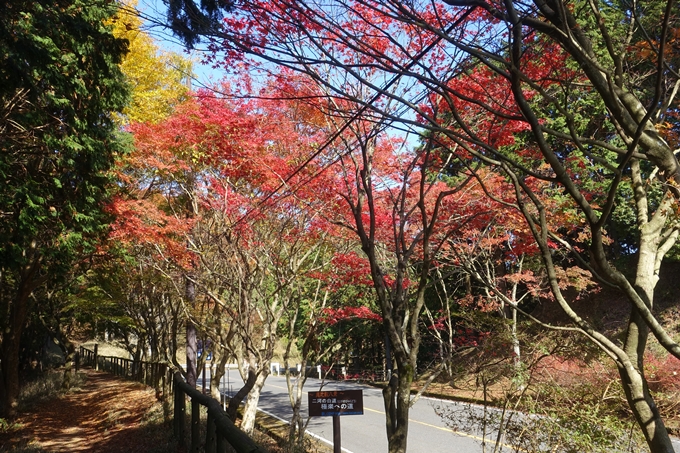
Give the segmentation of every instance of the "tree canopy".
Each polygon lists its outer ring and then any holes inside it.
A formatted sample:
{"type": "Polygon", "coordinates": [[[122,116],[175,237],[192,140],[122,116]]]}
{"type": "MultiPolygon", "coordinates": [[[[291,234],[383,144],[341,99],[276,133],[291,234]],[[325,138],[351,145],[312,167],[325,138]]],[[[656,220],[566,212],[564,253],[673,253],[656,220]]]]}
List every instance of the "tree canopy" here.
{"type": "MultiPolygon", "coordinates": [[[[251,430],[253,412],[278,341],[285,342],[284,362],[298,345],[302,362],[325,356],[360,362],[366,354],[349,352],[367,347],[385,366],[387,384],[383,393],[390,453],[405,452],[415,376],[429,372],[425,386],[451,366],[461,350],[502,348],[512,386],[523,394],[527,377],[521,353],[542,347],[520,338],[521,322],[533,322],[535,335],[571,335],[609,359],[633,418],[652,452],[671,453],[670,439],[647,375],[652,335],[666,353],[680,359],[677,335],[660,321],[656,300],[661,270],[677,252],[680,169],[678,165],[678,15],[673,0],[638,3],[589,0],[505,1],[469,0],[207,1],[169,0],[165,22],[189,47],[206,44],[206,60],[226,75],[224,82],[192,94],[182,83],[187,62],[158,52],[136,17],[96,4],[87,9],[87,31],[70,24],[55,33],[57,21],[76,21],[83,5],[66,1],[59,10],[39,2],[10,9],[1,43],[12,64],[1,70],[5,79],[2,174],[9,184],[0,193],[6,236],[2,276],[16,289],[2,294],[4,305],[14,311],[45,279],[92,249],[109,216],[115,217],[104,251],[113,258],[87,276],[118,299],[130,332],[137,333],[136,352],[176,361],[178,326],[186,324],[188,381],[195,381],[196,336],[214,349],[215,372],[236,357],[245,385],[234,402],[248,393],[243,427],[251,430]],[[119,63],[132,85],[132,101],[120,117],[135,147],[115,167],[116,194],[103,212],[108,170],[122,150],[110,112],[123,108],[124,91],[116,67],[119,63]],[[621,330],[608,328],[601,316],[579,304],[587,294],[611,291],[621,330]],[[544,304],[559,309],[560,316],[543,317],[535,307],[544,304]],[[354,328],[364,333],[347,347],[339,339],[354,328]],[[122,60],[126,39],[131,53],[122,60]]],[[[291,399],[299,431],[300,384],[291,399]]]]}
{"type": "MultiPolygon", "coordinates": [[[[577,331],[602,349],[616,363],[631,408],[653,452],[673,451],[643,374],[648,333],[653,334],[668,352],[680,358],[680,348],[671,334],[663,329],[654,315],[654,293],[660,266],[678,236],[677,212],[679,167],[676,155],[678,71],[675,33],[678,17],[673,1],[630,3],[566,1],[531,2],[459,0],[401,2],[364,0],[328,2],[242,1],[221,21],[195,30],[210,40],[211,61],[229,70],[269,71],[272,64],[307,76],[331,102],[352,102],[356,106],[342,116],[349,123],[365,118],[431,138],[456,174],[468,175],[483,183],[482,166],[502,174],[515,200],[492,197],[522,213],[554,297],[577,331]],[[601,286],[618,288],[632,306],[623,345],[597,327],[597,322],[578,315],[559,281],[560,267],[579,265],[601,286]],[[637,262],[633,277],[609,260],[608,246],[614,238],[607,231],[616,202],[634,207],[637,262]],[[566,261],[559,259],[558,249],[571,257],[566,261]]],[[[368,153],[357,169],[370,208],[372,201],[367,189],[377,168],[368,153]]],[[[390,439],[390,451],[404,451],[406,438],[400,434],[390,439]]],[[[370,234],[362,238],[362,249],[370,255],[375,223],[371,223],[370,234]]],[[[372,272],[378,295],[383,284],[381,272],[372,272]]],[[[393,318],[385,312],[391,305],[382,308],[386,328],[393,318]]],[[[354,213],[358,224],[367,212],[354,213]]]]}
{"type": "Polygon", "coordinates": [[[116,10],[116,5],[103,1],[45,1],[27,2],[17,1],[6,4],[0,23],[0,51],[4,57],[0,72],[0,97],[2,113],[0,127],[0,176],[3,182],[0,191],[0,210],[3,220],[0,224],[0,258],[2,318],[2,380],[0,384],[0,416],[12,412],[18,392],[18,358],[21,333],[34,302],[30,295],[48,280],[55,281],[65,274],[74,261],[93,251],[109,220],[104,208],[110,179],[108,173],[116,156],[126,151],[112,116],[126,105],[128,91],[119,66],[127,48],[127,41],[115,37],[105,22],[116,10]]]}

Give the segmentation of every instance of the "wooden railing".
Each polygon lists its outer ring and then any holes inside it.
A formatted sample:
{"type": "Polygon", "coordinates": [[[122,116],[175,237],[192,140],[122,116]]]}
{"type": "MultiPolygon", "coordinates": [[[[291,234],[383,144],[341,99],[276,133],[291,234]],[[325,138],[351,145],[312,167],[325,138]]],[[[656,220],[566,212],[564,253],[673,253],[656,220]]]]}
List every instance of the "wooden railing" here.
{"type": "Polygon", "coordinates": [[[238,453],[266,453],[266,450],[259,446],[246,434],[234,425],[232,421],[223,411],[220,403],[215,399],[205,395],[186,383],[180,372],[175,372],[173,381],[174,397],[174,431],[181,444],[184,444],[185,432],[186,398],[190,398],[191,408],[191,452],[198,452],[203,439],[206,453],[225,453],[229,444],[238,453]],[[200,406],[207,407],[207,423],[205,439],[200,438],[200,406]]]}
{"type": "Polygon", "coordinates": [[[198,452],[202,449],[207,453],[226,453],[229,445],[237,453],[267,453],[265,449],[259,446],[246,434],[234,425],[232,421],[222,409],[221,403],[187,384],[178,370],[171,375],[171,370],[166,364],[147,362],[137,362],[119,357],[99,356],[97,344],[92,351],[82,346],[76,359],[76,369],[80,366],[88,366],[141,382],[162,391],[163,399],[168,402],[167,396],[173,393],[173,431],[180,445],[186,445],[186,403],[188,398],[191,406],[190,441],[190,453],[198,452]],[[201,433],[200,406],[207,407],[207,422],[204,439],[201,433]]]}
{"type": "Polygon", "coordinates": [[[93,351],[81,346],[78,354],[76,358],[76,368],[82,365],[91,367],[97,370],[105,371],[121,377],[129,378],[145,384],[156,389],[164,391],[163,396],[168,389],[166,388],[171,384],[170,373],[170,369],[167,364],[154,362],[136,361],[119,357],[109,356],[100,356],[98,353],[98,347],[95,343],[93,351]]]}

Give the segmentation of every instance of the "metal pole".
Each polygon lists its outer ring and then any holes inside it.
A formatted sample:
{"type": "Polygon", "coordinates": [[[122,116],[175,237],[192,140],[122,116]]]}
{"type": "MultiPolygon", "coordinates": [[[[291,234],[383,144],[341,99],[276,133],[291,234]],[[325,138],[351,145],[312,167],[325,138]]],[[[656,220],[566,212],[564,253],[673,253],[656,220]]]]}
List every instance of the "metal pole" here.
{"type": "Polygon", "coordinates": [[[334,453],[341,453],[341,437],[340,420],[340,416],[335,415],[333,418],[333,437],[334,453]]]}
{"type": "Polygon", "coordinates": [[[223,408],[223,409],[226,413],[226,401],[227,397],[225,385],[225,382],[227,370],[226,364],[225,366],[219,387],[220,389],[221,400],[223,408]]]}
{"type": "Polygon", "coordinates": [[[205,361],[203,365],[202,376],[202,393],[205,394],[206,392],[206,364],[205,361]]]}

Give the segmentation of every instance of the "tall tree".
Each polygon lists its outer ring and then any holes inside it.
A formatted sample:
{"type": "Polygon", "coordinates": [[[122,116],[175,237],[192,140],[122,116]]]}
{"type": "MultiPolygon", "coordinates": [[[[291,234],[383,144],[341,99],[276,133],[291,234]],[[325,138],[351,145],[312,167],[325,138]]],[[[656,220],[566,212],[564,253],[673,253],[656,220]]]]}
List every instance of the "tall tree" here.
{"type": "Polygon", "coordinates": [[[0,49],[4,60],[0,73],[1,122],[0,127],[0,174],[3,181],[0,190],[0,210],[3,220],[0,224],[0,301],[2,305],[2,346],[0,350],[0,416],[6,416],[14,411],[19,388],[19,342],[29,312],[34,308],[31,294],[40,286],[59,278],[72,262],[92,250],[105,228],[108,219],[102,208],[107,195],[108,171],[115,157],[123,151],[111,114],[123,108],[127,99],[127,91],[119,66],[127,46],[124,40],[115,38],[104,22],[116,12],[116,5],[106,1],[76,1],[18,1],[6,5],[0,23],[0,49]]]}
{"type": "Polygon", "coordinates": [[[171,114],[176,106],[187,99],[189,94],[192,65],[190,60],[176,53],[161,50],[151,35],[143,29],[143,24],[135,9],[138,0],[123,1],[120,9],[112,19],[114,35],[118,38],[127,40],[129,44],[129,51],[122,61],[121,68],[130,86],[131,92],[131,102],[123,111],[123,120],[126,124],[145,121],[158,122],[171,114]]]}
{"type": "MultiPolygon", "coordinates": [[[[219,41],[230,68],[234,58],[244,59],[250,69],[272,62],[300,71],[337,97],[364,103],[366,111],[397,121],[401,128],[420,127],[435,134],[440,146],[455,154],[469,171],[483,164],[503,173],[514,187],[514,208],[522,212],[539,250],[553,295],[578,332],[601,348],[618,368],[631,410],[653,453],[673,451],[663,420],[647,387],[644,371],[646,345],[650,332],[674,356],[680,357],[680,347],[654,316],[654,291],[662,261],[678,237],[677,211],[680,170],[674,151],[677,145],[678,58],[674,45],[678,18],[673,0],[646,3],[554,0],[533,2],[458,0],[400,2],[363,0],[326,2],[281,0],[276,2],[242,1],[221,25],[195,30],[219,41]],[[628,327],[623,345],[596,328],[597,324],[576,312],[560,288],[554,250],[565,249],[600,284],[620,289],[630,303],[628,327]],[[625,179],[630,182],[638,235],[636,275],[629,277],[607,259],[608,240],[605,229],[625,179]],[[546,197],[562,200],[557,219],[547,211],[546,197]],[[404,106],[400,114],[384,109],[388,98],[404,106]],[[376,83],[375,71],[383,74],[382,83],[376,83]],[[392,89],[395,82],[405,88],[397,93],[392,89]],[[652,197],[653,190],[662,192],[661,198],[652,197]],[[581,224],[576,231],[565,226],[581,224]]],[[[406,444],[390,447],[390,451],[403,451],[406,444]]]]}
{"type": "MultiPolygon", "coordinates": [[[[284,202],[276,203],[266,198],[282,180],[287,178],[301,159],[300,154],[309,148],[311,141],[299,124],[289,118],[291,111],[265,101],[232,101],[216,97],[214,93],[200,92],[197,97],[184,103],[166,121],[131,124],[137,146],[120,175],[129,185],[129,196],[120,198],[113,206],[119,214],[118,231],[156,248],[161,259],[173,262],[185,271],[193,266],[189,279],[195,291],[197,309],[187,307],[191,322],[211,338],[215,349],[224,349],[222,356],[237,356],[250,370],[243,369],[244,382],[253,370],[254,381],[250,382],[244,429],[252,429],[259,391],[266,379],[281,317],[294,298],[292,280],[313,256],[313,239],[319,232],[313,209],[306,205],[316,187],[308,186],[294,194],[277,195],[284,202]],[[189,223],[181,219],[186,200],[191,200],[194,216],[189,223]]],[[[324,203],[315,200],[316,209],[324,203]]]]}

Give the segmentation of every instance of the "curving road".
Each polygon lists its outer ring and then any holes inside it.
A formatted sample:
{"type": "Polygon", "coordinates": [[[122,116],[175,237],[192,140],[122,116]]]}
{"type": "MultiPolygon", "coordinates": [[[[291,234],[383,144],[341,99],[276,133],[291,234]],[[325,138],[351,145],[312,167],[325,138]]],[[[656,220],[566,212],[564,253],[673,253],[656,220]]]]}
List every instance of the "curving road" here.
{"type": "MultiPolygon", "coordinates": [[[[482,452],[480,434],[453,433],[435,412],[435,407],[445,405],[455,410],[460,408],[455,403],[427,398],[422,398],[411,408],[408,441],[408,453],[457,452],[482,452]]],[[[343,450],[349,453],[365,453],[386,452],[388,449],[385,431],[385,417],[381,389],[349,382],[333,382],[326,382],[323,390],[336,390],[363,389],[364,415],[340,416],[343,450]]],[[[260,410],[288,421],[292,413],[288,400],[285,378],[272,376],[268,380],[261,397],[260,410]]],[[[330,444],[333,438],[332,417],[315,417],[309,422],[308,431],[330,444]]],[[[309,390],[314,391],[319,389],[320,380],[309,378],[305,387],[309,390]]],[[[306,413],[306,396],[303,401],[303,413],[306,413]]]]}
{"type": "MultiPolygon", "coordinates": [[[[443,409],[454,416],[467,409],[468,405],[450,401],[423,397],[411,408],[408,438],[408,453],[435,453],[442,452],[479,453],[483,452],[481,432],[457,432],[448,427],[434,409],[443,409]]],[[[363,390],[364,414],[341,416],[342,449],[347,453],[377,453],[388,451],[385,430],[385,418],[381,390],[370,386],[349,382],[327,381],[322,390],[363,390]]],[[[262,392],[258,409],[287,423],[292,415],[287,390],[285,378],[273,375],[268,378],[262,392]]],[[[308,433],[327,443],[332,445],[333,434],[332,417],[314,417],[309,422],[308,433]]],[[[231,393],[239,388],[240,378],[235,370],[231,370],[231,375],[224,378],[221,387],[225,393],[231,393]]],[[[302,412],[307,415],[307,391],[318,391],[321,380],[309,378],[306,383],[302,412]]],[[[674,442],[675,452],[680,453],[680,439],[674,442]]],[[[487,445],[487,450],[493,450],[493,443],[487,445]]],[[[507,447],[501,450],[507,452],[514,451],[507,447]]]]}

